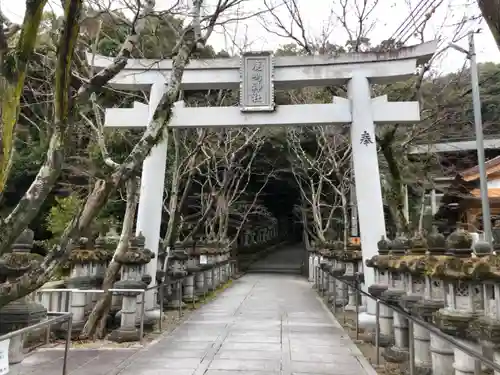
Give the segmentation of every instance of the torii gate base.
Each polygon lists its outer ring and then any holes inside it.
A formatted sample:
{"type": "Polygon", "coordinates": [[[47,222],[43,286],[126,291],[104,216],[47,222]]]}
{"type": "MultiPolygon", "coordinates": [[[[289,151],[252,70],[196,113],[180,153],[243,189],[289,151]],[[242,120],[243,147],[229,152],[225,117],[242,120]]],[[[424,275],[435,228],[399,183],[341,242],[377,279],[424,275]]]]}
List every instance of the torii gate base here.
{"type": "MultiPolygon", "coordinates": [[[[370,83],[383,83],[406,79],[414,74],[417,64],[428,61],[436,50],[436,43],[432,42],[387,53],[348,54],[332,57],[280,57],[273,59],[270,53],[251,53],[243,55],[242,59],[219,59],[191,62],[184,72],[182,89],[198,90],[215,89],[240,89],[241,114],[236,107],[200,108],[184,108],[183,102],[176,103],[170,127],[249,127],[270,126],[351,124],[351,136],[357,205],[362,245],[363,263],[378,253],[377,243],[386,232],[375,136],[375,123],[414,123],[419,121],[419,108],[417,102],[389,103],[386,96],[371,98],[370,83]],[[274,108],[274,86],[284,89],[311,86],[323,86],[348,83],[348,99],[335,97],[332,104],[285,105],[274,108]]],[[[149,106],[137,104],[132,109],[110,109],[106,111],[105,126],[117,128],[150,126],[157,105],[165,91],[166,76],[170,73],[171,65],[170,61],[131,60],[124,70],[110,84],[117,89],[151,89],[149,106]]],[[[162,201],[165,175],[160,171],[165,169],[167,144],[160,144],[155,147],[144,163],[137,227],[146,236],[146,246],[157,255],[160,236],[159,231],[162,213],[162,201]]],[[[360,315],[359,325],[367,328],[375,326],[375,303],[369,299],[366,313],[360,315]]],[[[365,289],[375,282],[373,269],[364,267],[365,289]]],[[[101,68],[109,64],[109,59],[101,56],[92,59],[89,55],[89,61],[94,61],[96,67],[101,68]]],[[[146,298],[146,310],[154,310],[154,297],[151,292],[146,298]]],[[[147,272],[152,276],[156,275],[157,262],[150,262],[147,272]]]]}

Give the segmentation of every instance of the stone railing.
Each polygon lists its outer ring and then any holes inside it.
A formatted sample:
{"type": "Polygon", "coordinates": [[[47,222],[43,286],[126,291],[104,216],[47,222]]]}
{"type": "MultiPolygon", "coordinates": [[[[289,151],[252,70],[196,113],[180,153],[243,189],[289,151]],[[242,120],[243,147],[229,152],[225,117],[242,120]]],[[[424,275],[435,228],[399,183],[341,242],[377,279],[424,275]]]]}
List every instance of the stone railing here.
{"type": "MultiPolygon", "coordinates": [[[[459,229],[446,238],[442,234],[433,233],[425,237],[419,236],[410,239],[399,237],[391,241],[383,238],[378,244],[379,254],[368,260],[365,266],[374,268],[376,282],[367,289],[370,294],[381,301],[378,324],[378,341],[372,331],[371,340],[386,348],[382,354],[387,362],[403,362],[407,360],[410,346],[409,337],[413,337],[414,365],[418,374],[451,375],[475,374],[476,359],[435,333],[409,320],[397,312],[398,308],[428,324],[444,333],[453,337],[456,341],[475,352],[483,355],[500,365],[500,296],[500,258],[486,242],[476,242],[473,247],[473,236],[466,231],[459,229]],[[390,305],[397,307],[394,312],[390,305]],[[413,334],[409,335],[410,327],[413,334]]],[[[311,270],[310,277],[327,296],[335,293],[341,304],[349,303],[342,298],[342,288],[334,285],[333,277],[343,277],[341,269],[347,270],[347,264],[352,264],[352,256],[348,262],[338,260],[349,252],[341,250],[341,256],[331,249],[312,251],[310,258],[311,270]],[[314,275],[314,266],[320,274],[314,275]]]]}

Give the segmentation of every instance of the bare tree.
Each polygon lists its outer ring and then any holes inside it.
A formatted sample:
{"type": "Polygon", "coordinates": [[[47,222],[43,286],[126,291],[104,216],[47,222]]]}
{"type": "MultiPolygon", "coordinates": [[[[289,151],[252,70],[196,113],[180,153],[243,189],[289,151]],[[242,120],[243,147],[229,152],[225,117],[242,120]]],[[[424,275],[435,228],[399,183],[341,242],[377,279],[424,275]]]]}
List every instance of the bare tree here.
{"type": "Polygon", "coordinates": [[[306,226],[308,235],[316,242],[326,243],[335,240],[332,234],[338,227],[342,228],[342,238],[347,242],[348,204],[348,194],[350,187],[350,143],[343,136],[334,133],[334,129],[322,126],[315,126],[310,129],[288,129],[287,134],[287,142],[291,157],[290,163],[293,174],[301,192],[302,200],[305,205],[302,210],[306,223],[312,222],[313,231],[306,226]],[[344,222],[342,226],[334,227],[334,221],[344,222]]]}
{"type": "Polygon", "coordinates": [[[265,141],[265,134],[258,129],[250,129],[242,128],[233,130],[226,129],[211,133],[202,148],[209,161],[205,171],[205,178],[207,182],[208,194],[201,194],[204,198],[209,200],[202,205],[207,207],[211,204],[211,200],[215,199],[213,213],[205,223],[204,227],[205,231],[204,236],[209,240],[223,242],[228,242],[230,246],[235,242],[248,216],[254,212],[254,208],[260,194],[267,184],[273,173],[272,171],[264,176],[259,189],[255,194],[253,200],[245,203],[245,194],[252,178],[256,175],[252,169],[255,163],[258,153],[265,141]],[[229,238],[230,220],[236,216],[238,223],[235,234],[229,238]]]}

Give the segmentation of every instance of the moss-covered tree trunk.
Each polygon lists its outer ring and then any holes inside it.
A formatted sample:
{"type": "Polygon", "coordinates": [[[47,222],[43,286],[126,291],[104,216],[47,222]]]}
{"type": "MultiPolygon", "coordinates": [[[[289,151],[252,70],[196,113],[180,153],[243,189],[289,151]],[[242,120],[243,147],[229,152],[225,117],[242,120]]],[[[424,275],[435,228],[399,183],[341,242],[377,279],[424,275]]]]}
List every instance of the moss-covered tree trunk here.
{"type": "MultiPolygon", "coordinates": [[[[21,101],[21,97],[23,90],[28,67],[28,63],[33,53],[42,16],[47,0],[34,0],[26,2],[26,10],[19,38],[16,45],[13,49],[9,49],[8,42],[8,35],[3,29],[6,20],[1,19],[0,26],[1,30],[0,59],[0,117],[1,121],[0,144],[0,194],[3,193],[13,162],[16,127],[19,116],[21,101]]],[[[0,19],[4,16],[0,14],[0,19]]]]}
{"type": "Polygon", "coordinates": [[[401,168],[395,155],[393,147],[394,147],[394,131],[389,131],[383,138],[378,140],[378,144],[387,163],[389,173],[388,178],[389,187],[386,187],[385,196],[385,200],[387,205],[397,232],[401,234],[409,235],[410,230],[409,223],[405,214],[405,198],[402,193],[404,183],[401,168]]]}

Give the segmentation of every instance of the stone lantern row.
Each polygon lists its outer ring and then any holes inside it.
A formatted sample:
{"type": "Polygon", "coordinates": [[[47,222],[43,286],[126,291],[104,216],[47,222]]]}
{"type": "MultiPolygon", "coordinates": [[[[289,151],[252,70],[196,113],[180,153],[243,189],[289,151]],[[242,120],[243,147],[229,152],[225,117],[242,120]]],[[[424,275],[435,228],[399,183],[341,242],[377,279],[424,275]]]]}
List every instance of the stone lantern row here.
{"type": "MultiPolygon", "coordinates": [[[[113,289],[133,289],[138,291],[132,292],[113,293],[110,321],[119,320],[119,327],[110,333],[109,339],[120,342],[139,340],[139,330],[142,299],[139,290],[145,290],[151,282],[153,277],[166,281],[164,285],[163,301],[158,301],[162,307],[177,309],[185,303],[193,303],[208,292],[213,291],[233,277],[236,267],[231,257],[231,250],[228,242],[198,241],[175,246],[169,258],[166,272],[158,271],[158,275],[146,275],[146,266],[154,257],[154,253],[145,248],[145,238],[140,234],[130,239],[127,251],[115,259],[122,266],[113,289]]],[[[65,311],[66,305],[73,314],[73,335],[77,336],[83,327],[89,312],[98,300],[100,293],[73,293],[41,293],[41,304],[34,301],[27,297],[17,300],[0,309],[0,335],[37,323],[46,317],[48,309],[65,311]]],[[[86,238],[82,238],[74,244],[67,262],[61,267],[70,274],[64,281],[58,282],[58,288],[77,290],[101,290],[106,270],[115,252],[120,236],[113,230],[107,234],[99,236],[93,243],[86,238]]],[[[39,264],[44,258],[32,252],[34,235],[28,228],[15,242],[10,253],[0,256],[0,282],[14,280],[39,264]]],[[[271,243],[279,237],[278,223],[276,219],[274,224],[268,227],[246,231],[244,235],[247,244],[262,244],[271,243]]],[[[12,352],[9,357],[13,364],[22,360],[23,337],[11,340],[12,352]]],[[[53,328],[55,332],[64,335],[67,328],[65,324],[53,328]]],[[[145,326],[155,323],[146,318],[145,326]]]]}
{"type": "MultiPolygon", "coordinates": [[[[500,365],[500,258],[488,244],[480,242],[473,245],[472,234],[459,228],[447,238],[435,232],[425,237],[418,235],[410,239],[399,237],[393,240],[382,239],[378,244],[379,254],[368,260],[365,266],[374,268],[376,282],[367,289],[371,294],[390,305],[394,305],[430,324],[444,333],[452,336],[461,343],[479,353],[483,353],[500,365]]],[[[475,373],[475,359],[423,327],[410,321],[400,314],[381,303],[379,323],[379,343],[385,347],[383,355],[387,361],[402,362],[408,360],[409,336],[409,326],[412,325],[415,366],[418,374],[449,375],[471,375],[475,373]]],[[[331,256],[336,252],[331,250],[329,256],[320,255],[320,250],[311,255],[310,263],[323,261],[321,273],[337,274],[351,262],[338,262],[339,255],[331,256]]],[[[318,288],[326,288],[323,281],[318,288]]],[[[347,248],[343,253],[348,254],[347,248]]]]}
{"type": "Polygon", "coordinates": [[[215,290],[232,278],[235,272],[234,262],[231,259],[231,248],[228,242],[212,241],[201,241],[199,242],[191,242],[176,245],[170,255],[164,293],[165,300],[160,302],[168,307],[174,309],[181,307],[186,303],[194,303],[208,293],[215,290]]]}
{"type": "MultiPolygon", "coordinates": [[[[140,337],[140,330],[143,296],[140,290],[146,290],[154,277],[159,281],[163,281],[163,301],[159,300],[161,293],[157,293],[158,302],[162,308],[178,309],[188,302],[194,303],[202,295],[217,288],[233,275],[233,264],[230,260],[230,250],[226,243],[189,243],[175,246],[170,255],[166,267],[166,272],[161,270],[155,275],[146,275],[146,265],[154,259],[154,253],[145,248],[145,238],[141,234],[131,238],[127,251],[121,256],[114,259],[121,264],[121,272],[114,285],[113,289],[137,290],[133,292],[114,292],[110,312],[111,318],[119,321],[119,328],[112,331],[108,338],[117,342],[138,341],[140,337]]],[[[114,253],[120,236],[112,232],[105,236],[101,236],[95,241],[94,246],[89,246],[87,239],[82,239],[71,253],[68,264],[70,268],[70,278],[66,281],[67,288],[78,289],[100,289],[106,269],[114,253]]],[[[73,292],[71,302],[71,309],[74,317],[73,332],[77,335],[85,323],[86,316],[98,297],[98,293],[83,293],[73,292]]],[[[155,317],[145,314],[143,323],[145,327],[152,326],[155,322],[155,317]]]]}
{"type": "Polygon", "coordinates": [[[314,243],[309,252],[309,281],[314,282],[320,293],[326,294],[331,302],[335,301],[337,307],[345,307],[346,310],[355,310],[360,307],[361,299],[356,296],[355,289],[340,281],[336,281],[335,278],[349,282],[350,285],[358,284],[363,282],[363,272],[361,246],[353,244],[345,245],[340,240],[326,243],[314,243]],[[335,277],[327,277],[331,275],[335,277]]]}

